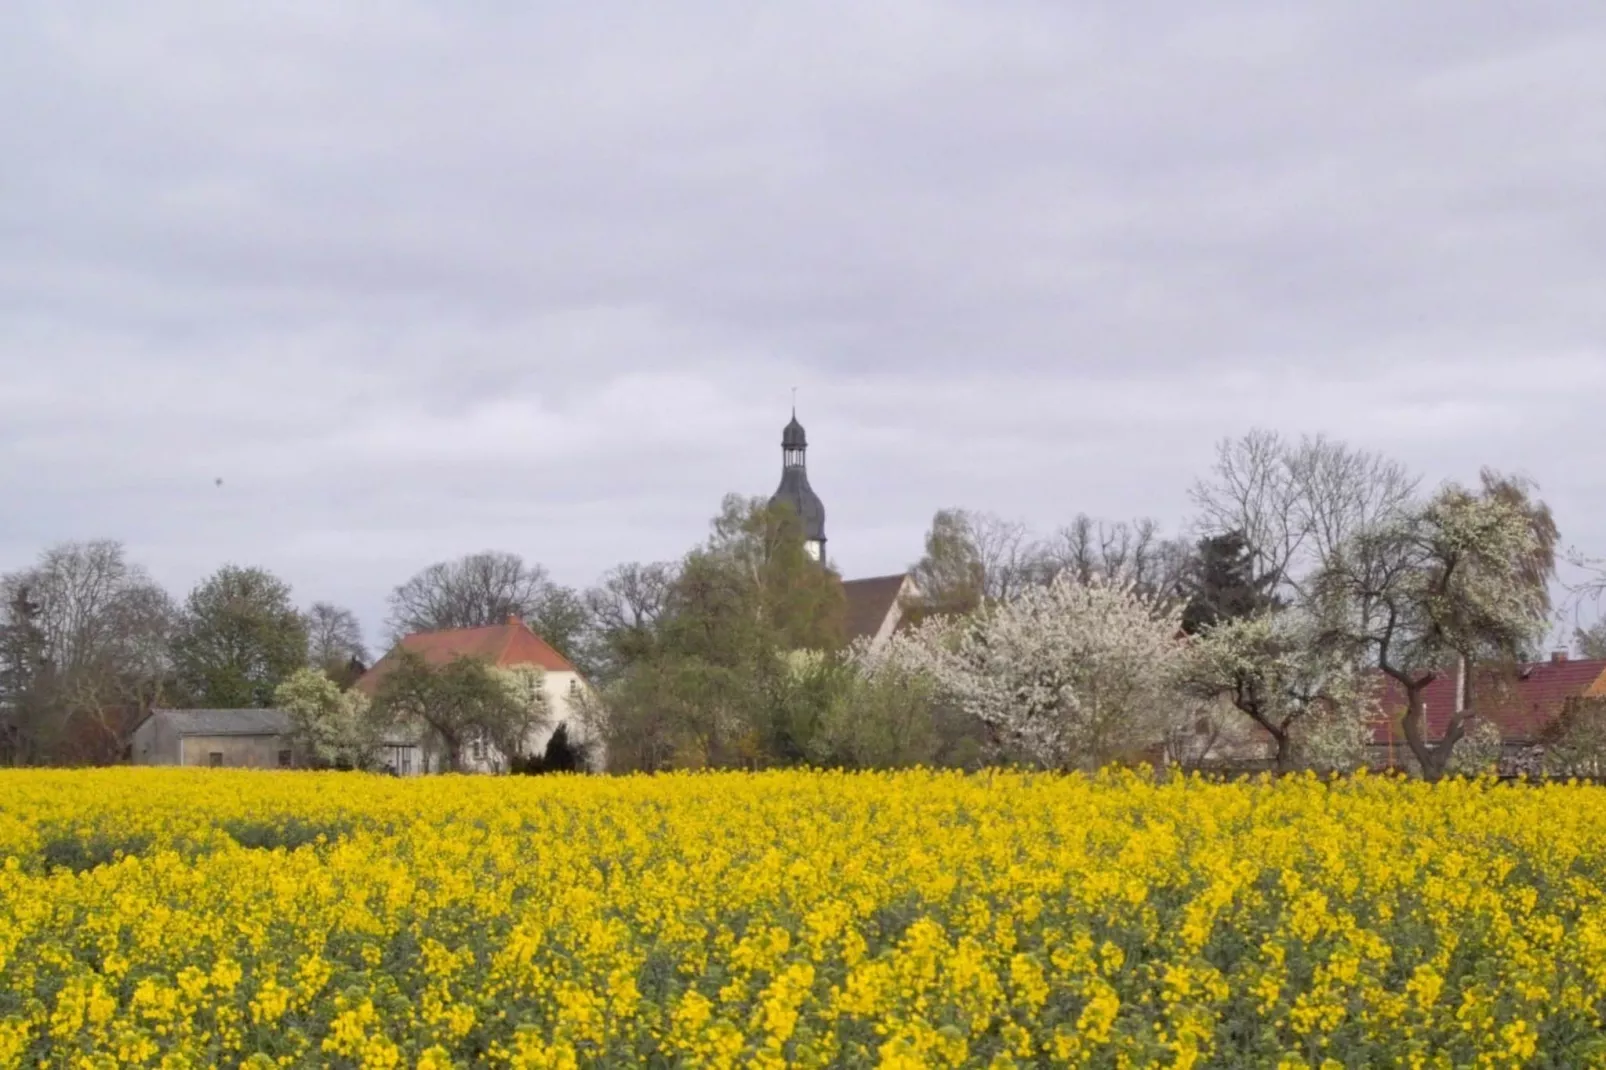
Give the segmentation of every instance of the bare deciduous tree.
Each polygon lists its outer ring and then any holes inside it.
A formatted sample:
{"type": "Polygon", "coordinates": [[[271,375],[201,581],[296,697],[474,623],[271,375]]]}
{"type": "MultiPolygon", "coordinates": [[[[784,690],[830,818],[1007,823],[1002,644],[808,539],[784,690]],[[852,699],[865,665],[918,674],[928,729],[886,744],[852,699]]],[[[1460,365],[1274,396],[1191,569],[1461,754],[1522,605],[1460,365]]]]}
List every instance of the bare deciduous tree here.
{"type": "Polygon", "coordinates": [[[553,583],[540,565],[528,563],[516,553],[487,551],[428,566],[393,591],[389,599],[390,612],[387,622],[392,643],[413,632],[479,627],[505,623],[511,616],[524,620],[556,649],[568,656],[578,642],[585,618],[577,594],[553,583]]]}
{"type": "Polygon", "coordinates": [[[348,609],[325,602],[315,602],[304,614],[308,637],[308,662],[311,667],[334,673],[336,669],[342,669],[354,659],[366,665],[370,659],[364,643],[361,625],[355,613],[348,609]]]}
{"type": "Polygon", "coordinates": [[[634,562],[618,566],[604,575],[598,585],[586,592],[584,601],[589,618],[587,661],[591,673],[598,678],[610,678],[629,665],[651,654],[657,626],[668,610],[678,569],[674,564],[661,562],[645,564],[634,562]]]}
{"type": "Polygon", "coordinates": [[[969,535],[982,567],[984,597],[989,601],[1007,601],[1042,581],[1040,547],[1024,523],[1004,519],[989,513],[971,513],[967,515],[969,535]]]}
{"type": "Polygon", "coordinates": [[[1199,525],[1205,536],[1239,532],[1255,557],[1257,581],[1265,581],[1271,593],[1295,602],[1306,594],[1307,581],[1353,533],[1376,526],[1401,513],[1413,499],[1419,481],[1393,460],[1319,436],[1304,438],[1295,444],[1268,430],[1254,430],[1239,439],[1220,442],[1212,475],[1197,482],[1190,495],[1200,512],[1199,525]]]}
{"type": "Polygon", "coordinates": [[[43,670],[35,677],[25,749],[37,760],[116,761],[139,714],[161,701],[170,672],[168,645],[177,614],[170,598],[141,568],[128,562],[121,544],[108,539],[83,543],[66,543],[47,549],[35,565],[5,577],[0,586],[8,603],[25,590],[29,602],[38,608],[32,621],[42,645],[43,670]]]}
{"type": "Polygon", "coordinates": [[[1119,585],[1127,585],[1144,594],[1169,598],[1176,596],[1189,564],[1191,549],[1186,540],[1164,538],[1157,522],[1148,518],[1127,522],[1104,523],[1080,513],[1070,524],[1060,529],[1052,539],[1038,548],[1038,570],[1044,582],[1063,571],[1078,583],[1088,584],[1096,578],[1119,585]]]}

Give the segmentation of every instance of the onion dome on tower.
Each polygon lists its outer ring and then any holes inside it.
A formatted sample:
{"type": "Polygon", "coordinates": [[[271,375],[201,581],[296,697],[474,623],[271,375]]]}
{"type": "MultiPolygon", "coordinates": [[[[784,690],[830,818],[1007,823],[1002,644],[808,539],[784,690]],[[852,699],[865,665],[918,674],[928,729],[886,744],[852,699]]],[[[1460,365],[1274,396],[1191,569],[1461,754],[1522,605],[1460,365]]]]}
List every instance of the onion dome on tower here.
{"type": "Polygon", "coordinates": [[[825,561],[825,510],[822,502],[810,486],[806,475],[805,456],[807,446],[804,428],[798,421],[794,410],[790,421],[782,431],[783,468],[780,485],[770,502],[785,501],[792,505],[802,522],[806,551],[816,560],[825,561]]]}

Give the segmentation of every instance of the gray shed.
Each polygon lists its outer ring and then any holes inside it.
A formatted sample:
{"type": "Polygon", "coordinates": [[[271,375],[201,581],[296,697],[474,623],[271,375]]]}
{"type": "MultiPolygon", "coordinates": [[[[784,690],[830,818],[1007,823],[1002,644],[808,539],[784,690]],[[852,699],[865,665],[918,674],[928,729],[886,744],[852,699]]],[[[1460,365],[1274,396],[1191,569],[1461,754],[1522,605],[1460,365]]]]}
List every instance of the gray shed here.
{"type": "Polygon", "coordinates": [[[286,711],[277,709],[203,709],[191,710],[155,709],[136,727],[132,737],[132,759],[135,764],[259,768],[290,768],[300,763],[290,740],[290,717],[286,711]]]}

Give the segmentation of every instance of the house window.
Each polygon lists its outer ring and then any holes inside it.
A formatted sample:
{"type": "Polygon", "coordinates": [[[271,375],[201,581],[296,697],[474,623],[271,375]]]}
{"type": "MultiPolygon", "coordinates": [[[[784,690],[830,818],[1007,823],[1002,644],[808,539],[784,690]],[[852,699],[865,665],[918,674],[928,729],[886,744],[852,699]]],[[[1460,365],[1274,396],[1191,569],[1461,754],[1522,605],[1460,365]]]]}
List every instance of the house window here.
{"type": "Polygon", "coordinates": [[[208,756],[208,766],[215,768],[222,767],[223,763],[223,756],[222,752],[210,752],[208,756]]]}
{"type": "Polygon", "coordinates": [[[472,747],[473,758],[477,761],[485,759],[485,746],[483,740],[475,740],[472,747]]]}
{"type": "Polygon", "coordinates": [[[292,754],[291,750],[278,750],[278,766],[281,768],[290,768],[291,764],[292,754]]]}

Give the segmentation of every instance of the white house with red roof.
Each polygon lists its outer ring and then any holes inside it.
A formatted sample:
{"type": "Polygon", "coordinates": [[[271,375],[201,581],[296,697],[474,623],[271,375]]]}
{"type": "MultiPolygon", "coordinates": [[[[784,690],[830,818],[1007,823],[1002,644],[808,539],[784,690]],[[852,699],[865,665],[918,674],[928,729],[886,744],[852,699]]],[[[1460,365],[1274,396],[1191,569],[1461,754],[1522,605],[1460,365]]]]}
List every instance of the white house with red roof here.
{"type": "MultiPolygon", "coordinates": [[[[400,650],[416,654],[428,665],[439,667],[458,657],[473,657],[502,670],[527,667],[541,669],[543,693],[551,714],[548,724],[531,735],[526,750],[538,754],[561,723],[567,725],[571,738],[584,738],[584,727],[576,717],[576,704],[590,687],[573,664],[514,615],[502,624],[416,633],[405,637],[358,680],[354,686],[371,697],[376,694],[383,679],[396,667],[400,650]]],[[[425,740],[400,738],[385,742],[383,762],[399,775],[413,775],[439,770],[441,756],[430,752],[425,740]]],[[[505,770],[506,759],[483,741],[471,744],[462,761],[465,771],[492,772],[505,770]]]]}

